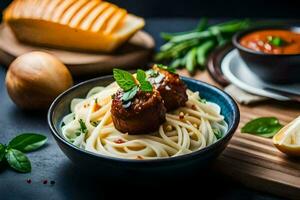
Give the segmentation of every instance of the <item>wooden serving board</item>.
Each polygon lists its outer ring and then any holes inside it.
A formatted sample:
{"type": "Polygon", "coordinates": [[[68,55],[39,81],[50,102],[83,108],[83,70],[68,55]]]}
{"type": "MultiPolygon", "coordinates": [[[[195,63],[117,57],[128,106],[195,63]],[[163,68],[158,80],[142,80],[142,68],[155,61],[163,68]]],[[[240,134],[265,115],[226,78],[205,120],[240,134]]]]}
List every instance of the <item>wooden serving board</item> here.
{"type": "Polygon", "coordinates": [[[0,24],[0,64],[7,66],[17,57],[25,53],[33,51],[42,51],[47,52],[56,56],[66,65],[74,76],[98,76],[101,74],[111,72],[112,68],[116,67],[129,69],[133,69],[137,67],[145,66],[151,57],[155,44],[154,40],[148,33],[141,31],[137,32],[128,42],[121,47],[113,54],[107,54],[83,52],[79,52],[63,50],[34,46],[27,44],[21,43],[17,40],[9,27],[4,24],[0,24]]]}
{"type": "MultiPolygon", "coordinates": [[[[248,134],[241,134],[240,129],[245,123],[254,118],[266,116],[276,116],[282,124],[286,124],[295,118],[300,115],[300,104],[289,102],[280,102],[271,100],[266,102],[250,106],[239,105],[241,118],[239,127],[225,150],[217,159],[214,166],[217,171],[225,174],[237,180],[246,185],[255,189],[292,199],[300,199],[300,158],[298,159],[288,157],[273,146],[272,140],[248,134]]],[[[207,82],[220,87],[220,85],[213,81],[207,72],[198,72],[194,78],[207,82]]],[[[188,75],[186,71],[181,71],[181,75],[188,75]]]]}

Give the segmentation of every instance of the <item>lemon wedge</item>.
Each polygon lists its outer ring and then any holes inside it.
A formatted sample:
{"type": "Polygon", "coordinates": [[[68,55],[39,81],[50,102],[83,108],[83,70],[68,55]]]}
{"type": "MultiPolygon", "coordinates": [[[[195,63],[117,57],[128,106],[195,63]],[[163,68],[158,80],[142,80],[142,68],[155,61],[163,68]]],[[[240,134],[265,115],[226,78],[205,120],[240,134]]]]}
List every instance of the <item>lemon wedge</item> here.
{"type": "Polygon", "coordinates": [[[273,138],[273,144],[281,151],[289,155],[296,156],[300,156],[300,116],[294,120],[281,129],[273,138]]]}

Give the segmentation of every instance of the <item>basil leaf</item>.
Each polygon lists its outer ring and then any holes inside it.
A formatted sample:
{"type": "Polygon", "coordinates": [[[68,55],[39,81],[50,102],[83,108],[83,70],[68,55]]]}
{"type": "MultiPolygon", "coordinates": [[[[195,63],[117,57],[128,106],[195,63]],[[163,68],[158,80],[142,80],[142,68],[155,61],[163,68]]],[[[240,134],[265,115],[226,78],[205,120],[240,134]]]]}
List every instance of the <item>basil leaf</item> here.
{"type": "Polygon", "coordinates": [[[22,134],[14,138],[9,142],[8,147],[9,148],[17,149],[18,150],[23,152],[27,152],[35,150],[39,148],[45,144],[47,140],[47,137],[42,135],[31,133],[24,133],[26,134],[22,134]]]}
{"type": "Polygon", "coordinates": [[[177,71],[173,68],[171,68],[167,66],[160,64],[156,64],[156,66],[169,72],[174,73],[177,71]]]}
{"type": "Polygon", "coordinates": [[[259,118],[252,120],[244,125],[241,130],[242,133],[246,133],[255,134],[264,137],[269,138],[274,136],[274,135],[284,126],[280,124],[278,119],[274,117],[263,117],[259,118]]]}
{"type": "Polygon", "coordinates": [[[82,119],[79,119],[80,129],[79,129],[81,133],[85,134],[88,133],[88,130],[85,123],[82,119]]]}
{"type": "Polygon", "coordinates": [[[140,86],[140,89],[145,92],[152,92],[153,90],[153,88],[150,82],[146,81],[144,82],[142,82],[140,86]]]}
{"type": "Polygon", "coordinates": [[[140,85],[140,89],[145,92],[152,92],[152,88],[153,90],[151,83],[146,79],[147,77],[145,71],[138,69],[137,72],[137,80],[139,81],[140,85]]]}
{"type": "Polygon", "coordinates": [[[113,69],[113,74],[114,78],[119,86],[125,91],[127,91],[133,88],[136,84],[134,79],[131,73],[128,72],[124,70],[118,69],[113,69]]]}
{"type": "Polygon", "coordinates": [[[279,37],[268,36],[268,39],[267,37],[269,44],[270,44],[274,46],[275,46],[279,47],[284,45],[286,42],[286,41],[279,37]]]}
{"type": "Polygon", "coordinates": [[[160,74],[158,72],[152,69],[149,70],[145,73],[149,75],[149,77],[154,78],[158,76],[160,74]]]}
{"type": "Polygon", "coordinates": [[[131,100],[137,93],[139,88],[136,86],[135,85],[132,89],[124,93],[121,99],[124,103],[125,102],[131,100]]]}
{"type": "Polygon", "coordinates": [[[2,161],[5,155],[6,146],[2,144],[0,144],[0,163],[2,161]]]}
{"type": "Polygon", "coordinates": [[[146,80],[146,74],[143,70],[139,69],[137,71],[137,80],[140,82],[142,82],[146,80]]]}
{"type": "Polygon", "coordinates": [[[24,173],[30,172],[31,170],[31,165],[30,161],[25,154],[20,151],[16,149],[8,149],[8,150],[5,156],[8,163],[11,167],[17,171],[24,173]]]}

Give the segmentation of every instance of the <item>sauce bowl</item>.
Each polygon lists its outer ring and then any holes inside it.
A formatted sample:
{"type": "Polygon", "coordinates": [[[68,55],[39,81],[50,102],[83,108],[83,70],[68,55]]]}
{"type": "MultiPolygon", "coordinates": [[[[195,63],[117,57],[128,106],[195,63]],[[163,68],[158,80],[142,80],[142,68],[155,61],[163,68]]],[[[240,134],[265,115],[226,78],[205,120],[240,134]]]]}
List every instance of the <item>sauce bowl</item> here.
{"type": "Polygon", "coordinates": [[[245,47],[240,44],[240,40],[246,35],[257,31],[266,30],[287,30],[293,32],[300,33],[300,27],[296,26],[278,25],[276,26],[262,26],[250,28],[246,30],[239,32],[235,34],[232,40],[233,45],[237,48],[241,57],[247,65],[250,70],[255,73],[258,77],[264,81],[277,84],[300,83],[299,73],[300,74],[300,53],[290,54],[271,54],[253,50],[245,47]]]}

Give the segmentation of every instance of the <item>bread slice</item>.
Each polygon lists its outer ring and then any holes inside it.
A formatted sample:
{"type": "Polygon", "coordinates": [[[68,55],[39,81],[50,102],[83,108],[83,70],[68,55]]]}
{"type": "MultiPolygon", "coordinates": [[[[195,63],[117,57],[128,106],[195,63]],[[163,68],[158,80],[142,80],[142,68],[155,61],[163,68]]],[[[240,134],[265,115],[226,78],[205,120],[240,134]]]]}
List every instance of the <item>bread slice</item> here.
{"type": "Polygon", "coordinates": [[[97,51],[109,53],[113,51],[126,41],[145,25],[145,21],[141,18],[127,13],[127,11],[116,6],[110,3],[99,0],[14,0],[4,12],[4,20],[10,27],[19,41],[39,45],[62,48],[72,50],[97,51]]]}

